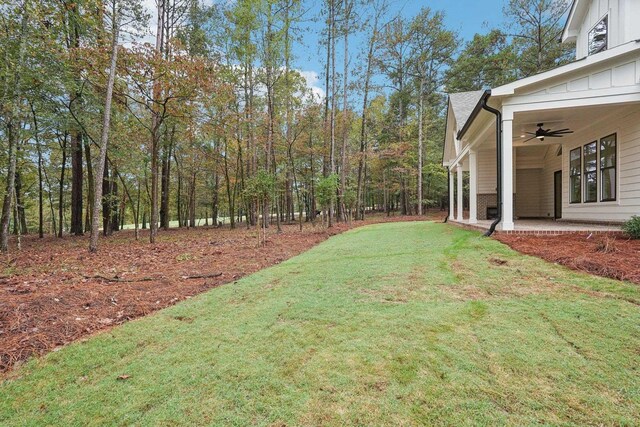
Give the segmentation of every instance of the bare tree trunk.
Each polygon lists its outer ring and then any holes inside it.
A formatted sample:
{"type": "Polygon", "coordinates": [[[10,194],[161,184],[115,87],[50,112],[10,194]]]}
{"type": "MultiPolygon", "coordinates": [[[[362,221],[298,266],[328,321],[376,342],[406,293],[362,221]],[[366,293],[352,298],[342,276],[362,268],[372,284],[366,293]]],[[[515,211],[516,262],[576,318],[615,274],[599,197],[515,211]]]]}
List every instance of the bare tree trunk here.
{"type": "MultiPolygon", "coordinates": [[[[15,220],[16,226],[18,223],[18,217],[19,213],[18,208],[19,204],[16,194],[17,196],[17,186],[14,190],[14,198],[15,198],[14,202],[15,211],[14,209],[15,220]]],[[[20,229],[22,228],[18,225],[16,228],[16,233],[17,250],[20,251],[21,249],[21,234],[20,229]]]]}
{"type": "Polygon", "coordinates": [[[165,142],[163,151],[162,162],[161,194],[160,217],[160,224],[163,229],[168,230],[170,222],[170,210],[169,206],[170,196],[170,186],[171,164],[171,156],[173,148],[175,133],[175,124],[172,128],[170,136],[169,137],[165,131],[165,142]]]}
{"type": "Polygon", "coordinates": [[[109,201],[110,207],[109,211],[110,215],[106,218],[110,225],[109,230],[111,234],[115,231],[119,231],[119,215],[120,211],[119,206],[119,188],[118,183],[116,178],[117,174],[116,168],[112,164],[112,170],[109,182],[111,190],[110,199],[109,201]]]}
{"type": "Polygon", "coordinates": [[[183,174],[181,164],[178,160],[177,154],[174,150],[174,160],[176,164],[177,184],[176,205],[178,228],[183,227],[184,223],[184,219],[182,205],[182,198],[183,178],[183,174]]]}
{"type": "Polygon", "coordinates": [[[85,160],[87,171],[87,205],[85,223],[85,232],[91,232],[92,217],[94,196],[94,188],[95,184],[92,164],[90,144],[88,142],[84,144],[85,160]]]}
{"type": "Polygon", "coordinates": [[[105,162],[105,167],[103,171],[102,184],[102,213],[103,235],[107,236],[111,235],[111,227],[112,205],[113,189],[112,184],[110,180],[109,173],[109,162],[108,157],[105,162]]]}
{"type": "Polygon", "coordinates": [[[49,204],[50,216],[51,219],[50,230],[49,230],[51,234],[55,234],[57,227],[55,212],[54,204],[53,195],[52,185],[47,173],[46,168],[42,169],[45,181],[47,184],[48,191],[47,192],[49,204]]]}
{"type": "Polygon", "coordinates": [[[39,238],[44,238],[44,209],[43,202],[44,204],[43,175],[43,160],[42,149],[40,144],[38,123],[37,116],[35,109],[32,103],[30,103],[30,108],[32,113],[33,123],[33,130],[36,147],[38,162],[38,232],[39,238]]]}
{"type": "MultiPolygon", "coordinates": [[[[152,112],[151,139],[151,210],[150,233],[150,243],[155,243],[158,231],[159,208],[158,199],[158,167],[161,118],[156,105],[152,112]]],[[[161,57],[164,50],[165,18],[165,0],[157,0],[158,13],[158,17],[156,37],[156,54],[161,57]]],[[[160,76],[154,74],[153,93],[153,97],[157,102],[161,95],[161,86],[159,80],[160,76]]]]}
{"type": "MultiPolygon", "coordinates": [[[[336,85],[335,52],[336,27],[335,22],[335,0],[331,0],[331,9],[332,9],[330,26],[331,38],[331,81],[331,100],[330,123],[330,174],[335,173],[335,122],[336,116],[335,111],[336,101],[335,103],[336,85]]],[[[334,199],[331,198],[328,217],[328,228],[333,226],[334,199]]]]}
{"type": "Polygon", "coordinates": [[[137,178],[137,192],[136,207],[134,213],[134,219],[135,237],[136,241],[139,240],[139,222],[141,198],[141,186],[139,178],[137,178]]]}
{"type": "Polygon", "coordinates": [[[66,160],[67,148],[67,139],[68,135],[65,133],[61,144],[62,156],[62,164],[59,185],[58,215],[58,237],[61,238],[63,237],[64,221],[63,214],[64,216],[64,182],[66,169],[66,165],[67,159],[66,160]]]}
{"type": "Polygon", "coordinates": [[[228,207],[229,208],[230,226],[231,230],[235,228],[235,202],[234,198],[235,192],[231,188],[231,184],[229,172],[228,159],[228,154],[226,136],[225,138],[225,153],[223,158],[224,160],[224,170],[226,187],[228,207]]]}
{"type": "Polygon", "coordinates": [[[8,245],[9,225],[12,206],[12,199],[14,191],[16,166],[17,162],[17,147],[19,139],[19,133],[21,126],[17,123],[22,94],[20,81],[21,77],[21,71],[24,60],[26,44],[26,36],[29,18],[28,11],[29,11],[28,2],[25,1],[22,18],[18,58],[14,78],[14,87],[13,100],[6,127],[7,137],[9,143],[8,152],[8,166],[5,192],[0,223],[0,251],[4,252],[8,252],[8,245]]]}
{"type": "Polygon", "coordinates": [[[24,235],[28,234],[28,229],[26,220],[25,209],[22,198],[22,183],[21,174],[18,172],[16,172],[16,181],[14,191],[14,200],[16,204],[16,208],[17,220],[15,225],[19,233],[15,233],[24,235]]]}
{"type": "Polygon", "coordinates": [[[194,170],[192,177],[190,187],[189,215],[190,227],[196,227],[196,190],[197,174],[194,170]]]}
{"type": "Polygon", "coordinates": [[[363,102],[361,121],[360,138],[360,152],[358,170],[358,176],[356,202],[356,219],[364,220],[365,213],[363,195],[363,191],[365,178],[364,170],[366,167],[367,131],[367,119],[368,101],[373,62],[374,51],[377,38],[379,18],[382,10],[378,10],[376,13],[369,43],[367,58],[367,66],[365,76],[363,102]]]}
{"type": "MultiPolygon", "coordinates": [[[[96,176],[100,177],[104,175],[110,126],[112,97],[116,73],[117,58],[118,54],[119,18],[117,12],[117,1],[114,0],[112,12],[113,28],[111,47],[111,57],[109,74],[106,92],[102,131],[100,143],[100,150],[96,172],[96,176]]],[[[90,252],[96,252],[99,232],[99,227],[100,209],[102,198],[102,180],[95,180],[91,234],[89,249],[90,252]]]]}
{"type": "Polygon", "coordinates": [[[83,222],[83,148],[82,133],[79,131],[73,131],[70,136],[71,173],[72,177],[71,190],[71,215],[70,234],[81,235],[84,233],[83,222]]]}
{"type": "Polygon", "coordinates": [[[420,80],[419,107],[418,142],[418,186],[417,190],[418,202],[418,215],[421,216],[423,215],[423,148],[423,134],[424,100],[424,80],[423,76],[420,80]]]}
{"type": "Polygon", "coordinates": [[[351,7],[349,0],[343,0],[344,16],[344,53],[343,98],[343,124],[341,169],[340,198],[340,209],[343,221],[348,221],[344,196],[346,189],[347,161],[347,152],[349,131],[348,120],[348,76],[349,58],[348,54],[349,36],[349,31],[351,7]]]}
{"type": "Polygon", "coordinates": [[[37,140],[38,166],[38,215],[38,230],[39,238],[44,238],[44,227],[43,222],[44,222],[43,199],[43,164],[41,148],[39,143],[37,140]]]}
{"type": "MultiPolygon", "coordinates": [[[[81,235],[84,233],[83,222],[83,137],[81,129],[76,124],[69,129],[70,141],[71,173],[71,202],[70,233],[76,235],[81,235]]],[[[78,6],[75,2],[70,4],[69,8],[68,31],[68,47],[70,52],[80,47],[79,10],[78,6]]],[[[69,96],[76,103],[81,100],[81,93],[77,91],[69,96]]],[[[80,72],[75,72],[74,78],[77,82],[81,80],[80,72]]]]}

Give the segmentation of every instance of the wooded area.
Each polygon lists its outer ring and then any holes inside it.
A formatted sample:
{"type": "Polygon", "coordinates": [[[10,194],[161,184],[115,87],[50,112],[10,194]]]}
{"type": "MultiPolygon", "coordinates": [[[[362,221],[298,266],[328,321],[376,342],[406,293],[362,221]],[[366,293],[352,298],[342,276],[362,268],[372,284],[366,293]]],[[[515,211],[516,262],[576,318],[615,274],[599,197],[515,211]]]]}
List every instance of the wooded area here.
{"type": "Polygon", "coordinates": [[[571,51],[557,42],[568,3],[562,0],[509,0],[504,7],[510,26],[490,29],[464,44],[456,31],[446,26],[444,13],[424,7],[415,17],[404,17],[385,0],[323,0],[321,4],[299,0],[249,0],[204,2],[200,0],[157,0],[157,10],[147,12],[137,0],[0,0],[0,161],[2,206],[0,249],[8,252],[10,233],[19,249],[21,234],[91,235],[90,250],[96,251],[99,231],[107,235],[132,224],[138,239],[140,229],[148,229],[151,242],[175,220],[180,227],[224,224],[278,228],[285,222],[318,221],[330,227],[337,221],[361,220],[371,210],[422,215],[426,208],[447,206],[447,171],[441,165],[446,92],[473,90],[494,86],[552,68],[570,60],[571,51]],[[297,45],[316,50],[325,62],[322,74],[324,97],[310,89],[295,54],[297,45]],[[305,46],[305,32],[322,31],[322,46],[305,46]],[[156,41],[144,42],[152,33],[156,41]]]}

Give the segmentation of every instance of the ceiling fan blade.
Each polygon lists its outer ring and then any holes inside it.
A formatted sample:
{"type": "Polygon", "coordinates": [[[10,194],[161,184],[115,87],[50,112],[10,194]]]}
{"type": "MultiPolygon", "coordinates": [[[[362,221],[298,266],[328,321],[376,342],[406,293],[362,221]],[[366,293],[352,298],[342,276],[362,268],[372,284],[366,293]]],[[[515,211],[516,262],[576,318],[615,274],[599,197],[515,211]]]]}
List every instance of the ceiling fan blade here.
{"type": "Polygon", "coordinates": [[[552,134],[558,134],[562,135],[575,133],[572,131],[556,131],[554,132],[549,133],[552,134]]]}
{"type": "Polygon", "coordinates": [[[558,138],[562,138],[563,136],[564,135],[552,134],[546,134],[545,137],[558,138]]]}
{"type": "Polygon", "coordinates": [[[532,137],[524,141],[523,143],[525,143],[534,139],[538,139],[537,138],[535,135],[534,137],[532,137]]]}
{"type": "Polygon", "coordinates": [[[553,131],[554,132],[563,132],[567,131],[574,132],[572,131],[568,128],[564,128],[566,129],[561,129],[553,131]]]}

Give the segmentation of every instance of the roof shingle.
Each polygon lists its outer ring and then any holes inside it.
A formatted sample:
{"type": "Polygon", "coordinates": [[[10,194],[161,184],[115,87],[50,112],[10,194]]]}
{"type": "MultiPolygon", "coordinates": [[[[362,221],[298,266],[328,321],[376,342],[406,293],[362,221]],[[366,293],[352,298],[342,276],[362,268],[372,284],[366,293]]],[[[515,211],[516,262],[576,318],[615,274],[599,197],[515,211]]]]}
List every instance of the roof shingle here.
{"type": "Polygon", "coordinates": [[[472,91],[448,94],[451,106],[456,121],[457,127],[456,131],[460,131],[466,123],[485,91],[483,90],[476,91],[472,91]]]}

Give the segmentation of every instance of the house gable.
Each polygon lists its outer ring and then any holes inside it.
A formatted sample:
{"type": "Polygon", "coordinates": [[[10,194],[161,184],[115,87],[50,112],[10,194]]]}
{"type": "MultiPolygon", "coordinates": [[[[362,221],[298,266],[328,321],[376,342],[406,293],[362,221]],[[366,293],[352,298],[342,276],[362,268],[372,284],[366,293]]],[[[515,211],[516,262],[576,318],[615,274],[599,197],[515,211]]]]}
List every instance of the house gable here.
{"type": "Polygon", "coordinates": [[[448,99],[447,120],[443,158],[443,164],[446,166],[459,155],[463,148],[460,144],[457,136],[459,131],[464,127],[485,91],[480,90],[478,91],[473,91],[450,94],[448,99]]]}
{"type": "Polygon", "coordinates": [[[600,51],[599,48],[590,52],[590,43],[593,39],[595,32],[601,32],[604,27],[606,31],[606,36],[603,40],[605,44],[604,50],[613,48],[635,40],[640,39],[640,27],[637,23],[640,12],[640,2],[636,0],[574,0],[564,29],[562,38],[563,42],[576,42],[576,58],[580,59],[600,51]]]}

